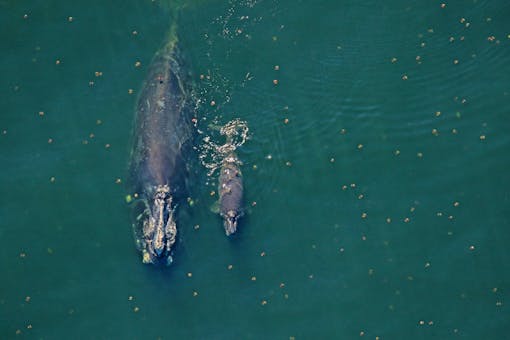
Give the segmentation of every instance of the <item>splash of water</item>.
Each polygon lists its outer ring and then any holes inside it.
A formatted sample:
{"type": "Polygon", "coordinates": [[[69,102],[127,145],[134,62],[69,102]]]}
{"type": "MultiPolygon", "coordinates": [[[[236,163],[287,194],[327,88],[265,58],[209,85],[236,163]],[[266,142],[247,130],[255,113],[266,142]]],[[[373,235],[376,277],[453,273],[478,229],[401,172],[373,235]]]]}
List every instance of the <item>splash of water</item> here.
{"type": "MultiPolygon", "coordinates": [[[[202,140],[199,150],[199,158],[201,163],[207,170],[207,177],[211,178],[214,174],[221,166],[222,162],[226,157],[230,157],[232,152],[245,143],[249,138],[249,128],[247,122],[243,121],[237,118],[228,122],[219,129],[220,135],[225,136],[225,144],[216,143],[215,132],[219,131],[217,126],[210,126],[209,129],[212,135],[206,135],[202,140]]],[[[208,185],[213,184],[208,180],[206,184],[208,185]]],[[[241,163],[237,158],[235,162],[241,163]]]]}

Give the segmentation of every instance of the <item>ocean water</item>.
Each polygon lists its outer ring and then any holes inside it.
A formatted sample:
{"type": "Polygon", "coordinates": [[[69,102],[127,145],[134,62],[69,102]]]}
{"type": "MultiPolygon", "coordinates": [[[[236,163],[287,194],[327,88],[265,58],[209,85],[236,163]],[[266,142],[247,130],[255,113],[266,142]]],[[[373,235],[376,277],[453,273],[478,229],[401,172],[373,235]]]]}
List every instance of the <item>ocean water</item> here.
{"type": "Polygon", "coordinates": [[[0,162],[0,339],[394,339],[500,339],[509,338],[510,244],[510,133],[510,4],[506,1],[323,1],[251,0],[168,2],[158,1],[0,1],[0,162]],[[179,236],[174,265],[164,269],[142,264],[133,242],[126,184],[135,103],[149,65],[173,21],[177,23],[180,42],[194,95],[189,101],[199,119],[194,152],[188,159],[195,172],[188,189],[195,205],[180,207],[179,236]],[[238,150],[244,176],[246,213],[235,236],[226,238],[220,218],[210,210],[216,198],[216,180],[198,160],[207,136],[221,145],[222,139],[211,127],[237,118],[247,122],[250,137],[238,150]]]}

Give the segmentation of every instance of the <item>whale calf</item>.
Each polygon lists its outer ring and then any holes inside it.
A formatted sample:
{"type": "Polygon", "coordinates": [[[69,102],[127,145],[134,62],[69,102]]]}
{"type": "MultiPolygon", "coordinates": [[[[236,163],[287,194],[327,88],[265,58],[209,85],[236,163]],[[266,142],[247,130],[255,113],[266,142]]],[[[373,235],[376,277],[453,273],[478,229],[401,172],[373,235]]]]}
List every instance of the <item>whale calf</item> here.
{"type": "Polygon", "coordinates": [[[233,136],[237,134],[236,129],[239,122],[236,120],[229,123],[221,129],[221,134],[226,135],[226,144],[220,147],[219,151],[223,154],[218,181],[219,203],[219,213],[222,218],[226,235],[228,236],[236,232],[239,218],[243,215],[242,202],[243,204],[243,186],[242,173],[240,169],[242,163],[238,158],[236,152],[237,147],[233,140],[233,136]]]}
{"type": "Polygon", "coordinates": [[[136,217],[133,224],[136,245],[141,252],[143,262],[156,264],[160,263],[169,264],[173,261],[173,249],[178,231],[176,212],[177,203],[185,196],[186,165],[184,157],[187,152],[192,135],[190,110],[188,108],[188,92],[185,86],[184,74],[181,69],[181,58],[174,33],[155,55],[148,70],[148,74],[138,99],[134,127],[134,143],[131,154],[130,171],[131,188],[138,198],[136,217]]]}

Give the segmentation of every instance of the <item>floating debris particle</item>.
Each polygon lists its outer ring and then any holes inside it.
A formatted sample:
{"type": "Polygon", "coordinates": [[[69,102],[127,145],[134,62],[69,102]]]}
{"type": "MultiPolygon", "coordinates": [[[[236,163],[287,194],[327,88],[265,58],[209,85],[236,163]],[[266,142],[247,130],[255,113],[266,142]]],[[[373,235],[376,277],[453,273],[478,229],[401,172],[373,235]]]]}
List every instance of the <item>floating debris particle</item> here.
{"type": "Polygon", "coordinates": [[[53,139],[51,138],[49,138],[47,142],[49,143],[47,144],[52,144],[53,143],[53,139]]]}
{"type": "Polygon", "coordinates": [[[343,185],[342,188],[342,190],[346,190],[348,188],[347,185],[343,185]]]}
{"type": "Polygon", "coordinates": [[[358,144],[357,147],[358,149],[362,149],[363,148],[363,144],[358,144]]]}
{"type": "Polygon", "coordinates": [[[136,61],[135,63],[135,67],[137,67],[137,68],[141,66],[141,62],[140,61],[136,61]]]}
{"type": "Polygon", "coordinates": [[[133,94],[134,92],[134,90],[130,88],[129,90],[128,88],[128,94],[133,94]]]}
{"type": "Polygon", "coordinates": [[[27,303],[31,301],[31,297],[30,296],[26,296],[25,298],[25,302],[27,302],[27,303]]]}
{"type": "Polygon", "coordinates": [[[274,68],[275,71],[277,71],[281,68],[280,67],[279,65],[275,65],[274,68]]]}
{"type": "Polygon", "coordinates": [[[408,77],[405,73],[402,77],[402,80],[408,80],[408,77]]]}
{"type": "Polygon", "coordinates": [[[128,295],[128,300],[131,301],[135,300],[134,299],[134,297],[130,295],[129,297],[128,295]]]}
{"type": "Polygon", "coordinates": [[[43,116],[45,115],[44,111],[40,111],[39,110],[38,115],[42,117],[43,116]]]}
{"type": "Polygon", "coordinates": [[[474,245],[470,245],[469,248],[470,251],[474,251],[475,250],[475,246],[474,245]]]}
{"type": "Polygon", "coordinates": [[[105,143],[105,148],[108,149],[112,146],[108,143],[106,145],[105,143]]]}
{"type": "Polygon", "coordinates": [[[210,192],[210,196],[215,196],[216,192],[214,190],[210,192]]]}
{"type": "Polygon", "coordinates": [[[268,305],[266,304],[268,303],[267,300],[262,300],[261,303],[262,306],[268,305]]]}
{"type": "Polygon", "coordinates": [[[252,276],[251,279],[251,281],[256,281],[256,279],[257,281],[256,276],[252,276]]]}
{"type": "Polygon", "coordinates": [[[457,201],[452,204],[454,205],[452,206],[457,207],[461,204],[457,201]]]}
{"type": "Polygon", "coordinates": [[[454,59],[453,64],[457,65],[459,62],[459,60],[458,59],[454,59]]]}
{"type": "Polygon", "coordinates": [[[194,230],[199,230],[200,226],[198,224],[194,226],[194,230]]]}
{"type": "Polygon", "coordinates": [[[335,158],[331,158],[330,161],[330,163],[334,163],[335,162],[335,158]]]}
{"type": "Polygon", "coordinates": [[[360,331],[359,336],[361,337],[365,335],[365,332],[364,331],[360,331]]]}
{"type": "Polygon", "coordinates": [[[391,62],[392,63],[396,63],[398,59],[396,57],[392,57],[391,62]]]}
{"type": "Polygon", "coordinates": [[[260,254],[261,257],[264,257],[266,255],[265,251],[262,251],[260,254]]]}
{"type": "Polygon", "coordinates": [[[391,223],[392,219],[391,221],[391,218],[387,217],[389,218],[386,218],[386,221],[388,224],[391,223]]]}
{"type": "Polygon", "coordinates": [[[340,134],[344,135],[345,133],[346,135],[347,130],[344,128],[343,127],[340,131],[340,134]]]}
{"type": "Polygon", "coordinates": [[[397,149],[397,150],[394,151],[394,155],[396,155],[396,156],[400,155],[401,151],[397,149]]]}
{"type": "Polygon", "coordinates": [[[95,77],[102,77],[103,75],[102,71],[95,71],[94,73],[95,77]]]}
{"type": "Polygon", "coordinates": [[[285,287],[285,283],[281,282],[279,285],[280,288],[284,288],[285,287]]]}
{"type": "Polygon", "coordinates": [[[410,221],[410,220],[407,216],[405,219],[404,217],[404,222],[407,223],[411,222],[410,221]]]}
{"type": "Polygon", "coordinates": [[[419,152],[417,153],[417,157],[422,158],[423,157],[423,153],[419,152]]]}
{"type": "Polygon", "coordinates": [[[137,306],[136,305],[133,309],[133,310],[135,313],[139,312],[140,308],[137,306]]]}
{"type": "Polygon", "coordinates": [[[71,16],[68,17],[68,22],[73,22],[74,20],[75,19],[71,16]]]}
{"type": "Polygon", "coordinates": [[[191,278],[193,274],[191,273],[193,272],[188,272],[187,275],[187,277],[191,278]]]}
{"type": "Polygon", "coordinates": [[[230,263],[227,267],[228,270],[232,270],[233,269],[233,265],[231,264],[230,263]]]}
{"type": "Polygon", "coordinates": [[[431,266],[430,262],[426,262],[424,267],[427,268],[429,268],[431,266]]]}
{"type": "Polygon", "coordinates": [[[441,111],[436,111],[435,114],[436,117],[439,117],[441,115],[441,111]]]}
{"type": "Polygon", "coordinates": [[[24,14],[23,17],[23,19],[26,19],[24,20],[28,19],[28,14],[24,14]]]}
{"type": "Polygon", "coordinates": [[[446,6],[446,5],[447,4],[443,3],[439,6],[444,9],[446,6]]]}
{"type": "Polygon", "coordinates": [[[434,130],[433,128],[431,132],[434,136],[438,136],[439,134],[438,130],[434,128],[434,130]]]}
{"type": "Polygon", "coordinates": [[[287,167],[291,167],[292,165],[293,164],[289,161],[288,161],[285,163],[287,167]]]}
{"type": "Polygon", "coordinates": [[[274,79],[273,82],[274,85],[278,85],[279,81],[276,79],[274,79]]]}
{"type": "Polygon", "coordinates": [[[484,135],[480,135],[479,139],[482,141],[486,139],[486,136],[484,135]]]}
{"type": "Polygon", "coordinates": [[[197,291],[193,291],[193,297],[197,297],[199,294],[197,291]]]}
{"type": "Polygon", "coordinates": [[[210,106],[215,106],[216,104],[216,103],[213,99],[210,103],[210,106]]]}
{"type": "Polygon", "coordinates": [[[284,124],[288,124],[289,123],[289,119],[287,118],[284,119],[284,124]]]}
{"type": "Polygon", "coordinates": [[[368,218],[367,217],[367,213],[365,212],[364,212],[361,214],[361,218],[364,219],[368,218]]]}
{"type": "Polygon", "coordinates": [[[56,65],[60,65],[61,63],[61,62],[58,58],[55,62],[56,65]]]}
{"type": "Polygon", "coordinates": [[[53,183],[57,180],[56,179],[55,177],[51,177],[50,180],[51,183],[53,183]]]}
{"type": "Polygon", "coordinates": [[[135,30],[134,29],[131,33],[131,34],[136,36],[137,34],[138,36],[138,32],[135,30]]]}

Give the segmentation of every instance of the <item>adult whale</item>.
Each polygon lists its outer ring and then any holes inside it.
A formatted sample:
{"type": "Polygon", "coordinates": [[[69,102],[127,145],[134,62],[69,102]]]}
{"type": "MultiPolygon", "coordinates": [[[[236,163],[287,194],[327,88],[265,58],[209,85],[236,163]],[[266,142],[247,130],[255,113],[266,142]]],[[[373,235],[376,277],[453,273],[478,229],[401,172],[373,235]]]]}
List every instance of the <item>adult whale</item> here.
{"type": "Polygon", "coordinates": [[[188,92],[186,88],[185,74],[181,68],[181,59],[174,25],[164,44],[155,55],[149,68],[147,77],[138,99],[134,127],[134,143],[131,154],[130,173],[131,188],[137,197],[138,209],[133,227],[137,247],[142,253],[143,263],[170,264],[178,230],[175,211],[178,201],[184,197],[186,170],[185,156],[191,139],[191,118],[188,106],[188,92]]]}

